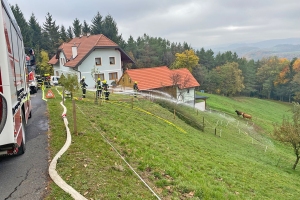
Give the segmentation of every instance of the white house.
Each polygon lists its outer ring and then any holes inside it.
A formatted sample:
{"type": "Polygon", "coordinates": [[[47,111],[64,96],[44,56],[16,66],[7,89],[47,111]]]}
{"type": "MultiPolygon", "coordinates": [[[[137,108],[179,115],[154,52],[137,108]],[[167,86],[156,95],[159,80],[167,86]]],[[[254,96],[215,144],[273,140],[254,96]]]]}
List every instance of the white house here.
{"type": "Polygon", "coordinates": [[[123,67],[125,63],[134,63],[131,59],[118,45],[102,34],[98,35],[91,35],[78,37],[74,38],[67,43],[63,43],[58,49],[56,55],[52,57],[48,63],[53,66],[55,76],[61,76],[61,74],[76,73],[81,80],[82,76],[86,78],[87,88],[93,88],[98,77],[102,80],[106,80],[108,84],[112,84],[113,81],[117,82],[122,75],[123,71],[123,67]],[[92,75],[92,71],[96,72],[94,78],[92,75]]]}

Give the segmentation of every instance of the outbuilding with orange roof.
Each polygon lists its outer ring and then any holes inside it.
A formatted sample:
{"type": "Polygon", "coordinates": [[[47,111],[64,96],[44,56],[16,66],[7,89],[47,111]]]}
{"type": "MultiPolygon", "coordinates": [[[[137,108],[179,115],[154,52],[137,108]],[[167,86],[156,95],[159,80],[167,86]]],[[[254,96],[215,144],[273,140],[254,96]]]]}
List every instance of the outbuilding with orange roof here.
{"type": "Polygon", "coordinates": [[[160,91],[170,95],[174,98],[181,102],[194,104],[195,100],[195,88],[200,86],[200,85],[187,68],[183,68],[170,70],[167,66],[161,66],[157,67],[148,68],[132,69],[127,69],[119,80],[117,84],[125,88],[132,88],[135,81],[137,81],[139,89],[142,92],[153,93],[157,91],[157,95],[160,91]]]}

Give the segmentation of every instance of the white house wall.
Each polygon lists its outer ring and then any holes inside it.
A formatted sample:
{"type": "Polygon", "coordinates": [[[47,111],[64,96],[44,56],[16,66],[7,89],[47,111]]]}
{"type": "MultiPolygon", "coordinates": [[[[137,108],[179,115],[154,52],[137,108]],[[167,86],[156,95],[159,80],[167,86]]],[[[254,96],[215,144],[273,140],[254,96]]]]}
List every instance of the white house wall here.
{"type": "Polygon", "coordinates": [[[88,85],[88,88],[92,88],[95,86],[95,82],[92,77],[91,72],[94,67],[96,71],[100,72],[100,74],[104,74],[104,78],[110,86],[114,80],[109,80],[109,73],[113,73],[116,72],[117,74],[117,79],[121,78],[122,73],[121,60],[121,55],[119,51],[114,49],[97,49],[91,53],[78,67],[78,69],[81,73],[81,76],[85,76],[86,80],[86,84],[88,85]],[[101,65],[97,66],[95,63],[95,58],[101,58],[101,65]],[[115,64],[111,65],[109,61],[109,57],[115,57],[115,64]]]}
{"type": "Polygon", "coordinates": [[[63,74],[74,73],[77,72],[72,69],[68,67],[63,66],[63,64],[61,62],[61,58],[64,58],[65,61],[67,59],[65,58],[63,53],[61,51],[59,57],[60,57],[57,64],[53,65],[53,68],[54,72],[53,76],[57,76],[57,72],[58,72],[58,76],[61,76],[63,74]]]}
{"type": "Polygon", "coordinates": [[[176,89],[177,97],[178,102],[187,103],[194,104],[195,98],[195,88],[181,89],[178,88],[176,89]],[[189,93],[188,91],[189,89],[189,93]]]}
{"type": "Polygon", "coordinates": [[[79,78],[84,76],[86,79],[86,83],[88,86],[88,88],[94,88],[95,84],[91,74],[92,69],[95,67],[96,70],[100,72],[100,74],[104,74],[104,78],[110,86],[114,80],[109,80],[109,73],[117,72],[117,79],[119,79],[122,75],[122,70],[121,55],[119,51],[114,49],[97,49],[91,53],[78,67],[78,71],[80,71],[81,72],[77,72],[70,67],[65,67],[61,62],[61,58],[65,58],[63,53],[61,52],[59,56],[60,58],[57,64],[53,66],[54,74],[52,75],[56,76],[58,71],[58,76],[61,76],[62,72],[64,74],[73,73],[77,73],[77,74],[79,78]],[[95,62],[95,58],[99,58],[100,57],[101,59],[101,65],[96,67],[95,62]],[[115,57],[115,65],[111,65],[109,61],[109,57],[115,57]]]}

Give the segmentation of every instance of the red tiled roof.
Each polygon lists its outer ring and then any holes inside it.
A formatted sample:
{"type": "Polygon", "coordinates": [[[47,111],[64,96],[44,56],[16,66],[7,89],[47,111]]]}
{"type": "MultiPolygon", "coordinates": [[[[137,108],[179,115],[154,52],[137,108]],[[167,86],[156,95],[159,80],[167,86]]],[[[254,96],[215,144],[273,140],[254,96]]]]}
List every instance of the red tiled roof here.
{"type": "Polygon", "coordinates": [[[56,59],[56,56],[54,56],[49,60],[48,64],[50,64],[55,65],[58,61],[58,59],[56,59]]]}
{"type": "Polygon", "coordinates": [[[179,69],[171,70],[172,73],[176,73],[177,75],[177,73],[181,75],[181,80],[179,82],[179,88],[181,89],[186,88],[190,88],[200,86],[200,85],[194,77],[190,72],[189,70],[185,68],[183,68],[179,69]]]}
{"type": "Polygon", "coordinates": [[[148,68],[134,69],[130,69],[124,72],[128,74],[132,81],[136,81],[138,82],[138,86],[140,90],[146,90],[159,88],[163,87],[172,86],[173,84],[172,78],[171,78],[173,73],[180,74],[181,78],[181,79],[178,83],[178,84],[181,89],[186,88],[190,88],[200,86],[199,84],[189,71],[190,70],[184,69],[186,68],[182,69],[171,70],[166,66],[163,66],[159,67],[148,68]],[[185,79],[189,79],[186,84],[183,84],[185,79]]]}
{"type": "MultiPolygon", "coordinates": [[[[97,34],[99,35],[94,35],[78,37],[74,38],[70,41],[67,43],[63,43],[58,49],[64,53],[66,57],[67,61],[64,66],[71,67],[75,67],[86,58],[87,55],[95,48],[107,48],[114,47],[120,51],[122,56],[122,60],[131,60],[130,58],[126,58],[127,55],[123,52],[117,44],[102,34],[97,34]],[[73,60],[72,56],[72,46],[77,46],[77,55],[73,60]]],[[[49,64],[56,64],[58,60],[56,55],[50,59],[49,64]]]]}

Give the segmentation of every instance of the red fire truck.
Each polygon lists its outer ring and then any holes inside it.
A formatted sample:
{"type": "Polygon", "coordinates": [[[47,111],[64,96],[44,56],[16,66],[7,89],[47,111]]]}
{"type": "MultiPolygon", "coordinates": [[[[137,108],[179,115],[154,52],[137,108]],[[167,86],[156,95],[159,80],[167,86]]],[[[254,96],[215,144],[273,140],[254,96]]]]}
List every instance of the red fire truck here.
{"type": "Polygon", "coordinates": [[[1,0],[0,21],[0,155],[4,155],[23,154],[25,151],[25,125],[31,116],[31,107],[30,94],[27,77],[28,72],[26,64],[26,58],[22,36],[20,31],[9,5],[5,0],[1,0]]]}

